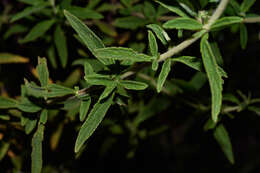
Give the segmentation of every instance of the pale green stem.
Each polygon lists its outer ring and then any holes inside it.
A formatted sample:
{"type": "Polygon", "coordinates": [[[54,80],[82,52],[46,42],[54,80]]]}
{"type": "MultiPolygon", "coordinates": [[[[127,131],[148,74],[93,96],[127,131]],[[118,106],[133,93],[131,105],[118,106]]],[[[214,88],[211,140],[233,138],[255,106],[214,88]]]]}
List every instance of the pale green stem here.
{"type": "Polygon", "coordinates": [[[244,19],[243,22],[244,23],[260,23],[260,17],[248,17],[244,19]]]}

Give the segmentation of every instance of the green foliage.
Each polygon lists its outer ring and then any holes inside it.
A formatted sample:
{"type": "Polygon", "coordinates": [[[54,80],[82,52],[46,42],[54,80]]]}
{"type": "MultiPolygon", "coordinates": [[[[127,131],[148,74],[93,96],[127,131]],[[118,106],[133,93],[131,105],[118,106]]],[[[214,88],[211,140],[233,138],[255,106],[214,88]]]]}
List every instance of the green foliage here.
{"type": "MultiPolygon", "coordinates": [[[[210,137],[214,138],[231,164],[236,164],[228,132],[229,122],[247,111],[253,115],[260,115],[259,100],[236,90],[240,86],[233,86],[236,74],[232,73],[231,60],[239,45],[244,50],[257,39],[258,33],[248,23],[260,23],[259,14],[255,14],[257,1],[253,0],[231,0],[220,9],[218,5],[229,1],[205,0],[193,1],[187,0],[167,1],[143,1],[119,0],[111,1],[91,0],[85,2],[68,0],[18,0],[19,2],[6,1],[2,4],[7,4],[0,13],[0,31],[2,35],[0,55],[0,71],[3,78],[0,82],[0,160],[7,165],[5,172],[29,172],[26,166],[28,153],[27,139],[31,139],[31,173],[62,171],[55,168],[61,168],[63,172],[68,172],[66,158],[58,158],[57,147],[73,144],[76,160],[94,145],[102,157],[110,150],[119,151],[118,145],[128,151],[124,154],[128,159],[135,156],[135,152],[139,150],[139,144],[152,141],[154,145],[159,145],[153,141],[163,133],[164,137],[157,143],[164,143],[170,132],[173,143],[164,148],[176,147],[175,155],[181,155],[186,146],[181,143],[188,138],[185,134],[204,122],[203,131],[212,132],[210,137]],[[54,152],[61,165],[53,165],[48,158],[54,152]],[[77,132],[78,136],[74,142],[68,131],[77,132]],[[13,70],[3,71],[9,67],[12,69],[17,67],[17,75],[13,70]],[[17,91],[17,85],[21,85],[21,91],[17,91]],[[234,40],[239,34],[240,40],[234,40]],[[19,143],[21,138],[27,141],[19,143]],[[35,66],[37,55],[39,60],[35,66]],[[98,129],[98,134],[93,134],[98,129]],[[220,32],[225,28],[225,32],[220,32]]],[[[68,152],[69,157],[73,157],[72,152],[68,152]]],[[[243,75],[246,67],[243,63],[243,75]]],[[[241,61],[236,56],[236,62],[241,61]]]]}

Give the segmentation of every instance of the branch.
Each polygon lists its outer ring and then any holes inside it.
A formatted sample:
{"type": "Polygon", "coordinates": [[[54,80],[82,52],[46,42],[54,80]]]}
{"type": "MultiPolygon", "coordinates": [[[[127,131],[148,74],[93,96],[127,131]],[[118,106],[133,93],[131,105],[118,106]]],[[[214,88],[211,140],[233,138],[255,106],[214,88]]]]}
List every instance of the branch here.
{"type": "Polygon", "coordinates": [[[243,23],[260,23],[260,17],[248,17],[244,19],[243,23]]]}

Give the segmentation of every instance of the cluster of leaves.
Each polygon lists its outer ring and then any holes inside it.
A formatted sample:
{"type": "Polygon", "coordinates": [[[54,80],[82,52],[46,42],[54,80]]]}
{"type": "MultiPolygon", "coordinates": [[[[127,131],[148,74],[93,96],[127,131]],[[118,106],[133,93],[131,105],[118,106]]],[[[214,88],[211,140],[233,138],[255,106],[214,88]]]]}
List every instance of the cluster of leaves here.
{"type": "MultiPolygon", "coordinates": [[[[142,129],[140,124],[171,106],[169,99],[179,94],[199,91],[208,80],[211,93],[211,104],[206,103],[202,105],[195,103],[190,104],[201,112],[207,112],[211,109],[211,114],[204,126],[205,131],[211,130],[213,135],[231,164],[234,164],[234,159],[231,142],[228,133],[221,120],[226,115],[233,119],[232,112],[239,112],[246,109],[259,114],[259,108],[254,104],[259,103],[259,99],[252,99],[239,92],[238,93],[243,100],[241,101],[233,94],[223,94],[224,78],[228,77],[223,68],[224,64],[217,42],[210,41],[222,30],[227,27],[240,31],[240,41],[242,49],[246,48],[248,35],[246,25],[246,20],[258,18],[257,14],[247,14],[248,10],[254,4],[255,0],[244,0],[240,5],[236,0],[231,0],[227,7],[224,16],[211,22],[212,17],[219,10],[200,10],[210,6],[216,7],[219,1],[201,0],[194,4],[187,0],[178,0],[171,5],[157,1],[155,2],[146,1],[142,3],[138,1],[122,0],[118,3],[114,4],[97,0],[90,1],[86,7],[80,7],[72,4],[72,0],[63,0],[58,3],[53,0],[46,1],[42,0],[18,0],[27,5],[23,10],[10,17],[10,22],[15,24],[4,34],[3,38],[7,39],[16,34],[27,33],[19,42],[21,44],[36,41],[40,38],[48,42],[48,48],[46,52],[47,58],[38,58],[38,66],[32,71],[39,80],[39,82],[24,80],[25,84],[21,85],[21,96],[16,99],[0,96],[1,119],[7,123],[19,122],[13,126],[19,128],[23,126],[26,134],[34,133],[32,138],[31,171],[35,173],[42,172],[42,144],[44,137],[45,126],[48,120],[66,111],[66,119],[61,122],[51,137],[51,148],[56,149],[64,125],[68,120],[77,121],[76,115],[79,115],[79,121],[83,123],[80,127],[76,141],[74,151],[80,155],[84,149],[87,141],[101,123],[109,126],[110,131],[114,134],[123,134],[125,126],[130,133],[130,141],[132,141],[132,150],[128,153],[128,157],[133,157],[139,140],[166,130],[167,126],[163,125],[153,130],[142,129]],[[85,58],[74,60],[73,65],[82,65],[84,69],[84,79],[81,81],[81,70],[74,70],[65,82],[54,81],[50,78],[47,60],[54,69],[58,68],[56,57],[56,52],[62,67],[66,69],[71,54],[68,50],[69,45],[66,32],[69,28],[66,24],[66,20],[77,33],[74,37],[89,49],[89,56],[83,49],[78,49],[78,54],[85,58]],[[134,42],[126,47],[122,47],[129,38],[129,33],[125,33],[119,40],[117,30],[135,30],[146,26],[148,33],[140,34],[141,40],[147,35],[147,51],[145,52],[146,44],[134,42]],[[176,63],[181,63],[197,71],[190,81],[179,79],[169,79],[170,73],[176,63]],[[111,119],[103,120],[109,109],[113,104],[120,109],[121,114],[128,114],[139,113],[132,119],[127,119],[122,125],[111,119]],[[153,91],[162,92],[167,98],[156,96],[144,105],[144,100],[136,101],[135,96],[130,90],[134,90],[136,94],[145,89],[153,91]],[[201,58],[178,53],[199,39],[201,58]],[[112,23],[101,21],[104,17],[103,13],[113,13],[118,11],[121,16],[116,18],[112,23]],[[86,23],[98,28],[103,38],[98,37],[86,24],[86,23]],[[31,29],[18,21],[31,21],[34,25],[31,29]],[[179,40],[172,42],[171,36],[173,31],[177,31],[179,40]],[[177,45],[175,45],[188,36],[192,37],[177,45]],[[117,44],[121,47],[113,47],[117,44]],[[165,53],[160,51],[167,49],[165,53]],[[200,9],[198,13],[196,9],[200,9]]],[[[28,58],[8,53],[0,53],[0,64],[15,63],[28,63],[28,58]]],[[[1,140],[0,160],[6,156],[12,142],[1,140]]],[[[14,161],[15,170],[20,170],[21,166],[14,161]]],[[[220,4],[226,1],[222,0],[220,4]]]]}

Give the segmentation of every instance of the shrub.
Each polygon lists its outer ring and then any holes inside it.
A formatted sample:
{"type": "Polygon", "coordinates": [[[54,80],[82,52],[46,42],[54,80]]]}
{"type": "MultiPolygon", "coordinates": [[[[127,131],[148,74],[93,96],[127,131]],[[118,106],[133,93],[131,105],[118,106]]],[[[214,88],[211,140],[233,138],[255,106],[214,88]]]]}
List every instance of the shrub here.
{"type": "MultiPolygon", "coordinates": [[[[56,158],[62,159],[60,163],[51,160],[52,153],[67,145],[70,151],[66,157],[75,156],[75,160],[81,158],[90,147],[105,155],[115,145],[128,142],[122,149],[125,156],[130,160],[145,142],[163,135],[169,136],[173,130],[174,148],[191,130],[198,139],[202,140],[194,129],[198,128],[203,129],[214,138],[231,165],[235,163],[228,126],[242,114],[259,115],[259,99],[250,94],[246,95],[231,84],[240,75],[232,72],[231,55],[240,49],[246,50],[248,42],[254,39],[249,36],[258,33],[255,29],[260,21],[259,15],[253,12],[257,9],[256,0],[243,0],[242,2],[234,0],[202,0],[198,1],[180,0],[166,2],[129,0],[109,1],[92,0],[87,3],[68,0],[19,0],[18,6],[15,2],[3,1],[4,9],[1,15],[1,29],[3,49],[0,55],[0,63],[3,68],[0,100],[1,138],[0,159],[4,165],[1,169],[6,172],[11,171],[18,172],[22,170],[28,171],[28,138],[31,138],[31,173],[48,172],[58,170],[57,165],[68,166],[61,152],[56,158]],[[232,37],[239,35],[240,48],[232,37]],[[71,153],[73,144],[75,155],[71,153]],[[20,92],[16,90],[20,84],[20,92]],[[6,68],[16,68],[14,71],[6,68]]],[[[60,171],[69,171],[69,168],[59,168],[60,171]]]]}

